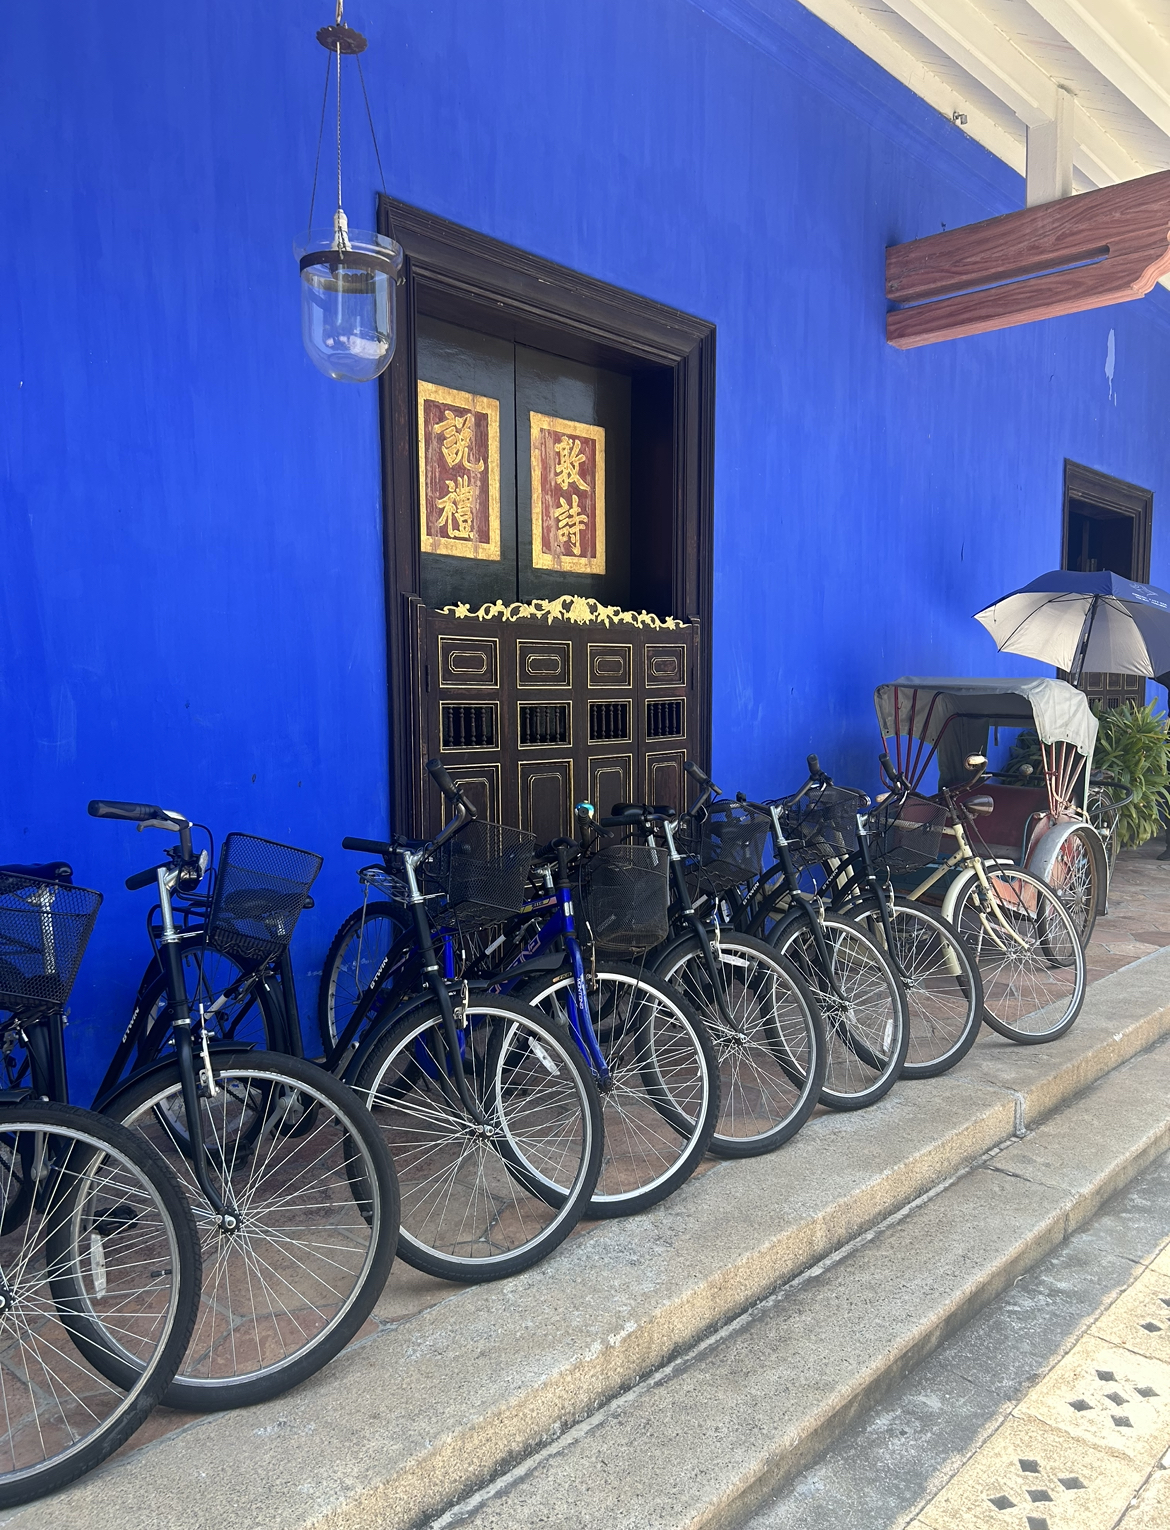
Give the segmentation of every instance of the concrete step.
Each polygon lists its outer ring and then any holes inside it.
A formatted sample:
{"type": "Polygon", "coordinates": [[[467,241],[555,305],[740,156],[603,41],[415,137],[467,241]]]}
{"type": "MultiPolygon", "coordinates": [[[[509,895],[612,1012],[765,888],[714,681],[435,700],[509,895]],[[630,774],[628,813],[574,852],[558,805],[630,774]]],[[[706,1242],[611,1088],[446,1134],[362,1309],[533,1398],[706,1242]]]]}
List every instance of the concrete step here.
{"type": "MultiPolygon", "coordinates": [[[[588,1228],[541,1266],[506,1283],[463,1290],[350,1349],[323,1373],[283,1399],[235,1414],[207,1417],[121,1458],[63,1493],[0,1517],[21,1530],[145,1530],[262,1525],[403,1530],[425,1523],[500,1476],[547,1442],[657,1372],[783,1286],[1004,1145],[1021,1154],[1033,1140],[1013,1141],[1170,1032],[1170,951],[1156,953],[1094,984],[1075,1028],[1054,1045],[1022,1049],[986,1033],[960,1067],[942,1079],[900,1086],[878,1106],[860,1114],[819,1116],[788,1147],[768,1158],[717,1165],[651,1214],[588,1228]]],[[[1029,1196],[1002,1167],[968,1174],[995,1190],[1010,1228],[1024,1225],[1029,1196]]],[[[1065,1190],[1062,1227],[1093,1209],[1085,1187],[1065,1190]]],[[[1115,1176],[1136,1172],[1141,1145],[1116,1160],[1115,1176]]]]}
{"type": "Polygon", "coordinates": [[[820,1454],[852,1419],[871,1406],[906,1372],[1097,1210],[1106,1198],[1170,1145],[1170,1048],[1167,1041],[1149,1056],[1126,1064],[1024,1139],[1005,1147],[769,1300],[642,1386],[620,1398],[492,1490],[440,1521],[467,1530],[519,1530],[635,1524],[641,1530],[697,1530],[738,1524],[782,1482],[820,1454]]]}

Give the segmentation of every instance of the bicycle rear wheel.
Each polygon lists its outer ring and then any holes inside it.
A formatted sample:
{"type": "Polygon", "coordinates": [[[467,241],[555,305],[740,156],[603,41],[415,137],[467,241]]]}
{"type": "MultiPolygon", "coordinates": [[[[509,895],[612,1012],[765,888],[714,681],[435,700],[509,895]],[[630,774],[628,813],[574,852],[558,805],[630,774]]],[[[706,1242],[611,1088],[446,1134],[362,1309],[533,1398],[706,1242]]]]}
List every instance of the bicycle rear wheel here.
{"type": "Polygon", "coordinates": [[[953,906],[953,919],[980,967],[984,993],[983,1019],[997,1033],[1022,1044],[1037,1044],[1057,1039],[1071,1028],[1082,1007],[1086,985],[1085,956],[1076,926],[1055,890],[1037,876],[1013,866],[986,867],[990,891],[985,892],[974,870],[966,874],[948,896],[948,906],[953,906]]]}
{"type": "Polygon", "coordinates": [[[510,999],[471,996],[460,1033],[462,1068],[482,1120],[469,1114],[459,1097],[438,1004],[428,1001],[390,1023],[372,1045],[355,1084],[394,1155],[403,1195],[399,1255],[417,1269],[452,1281],[475,1282],[502,1278],[537,1263],[562,1242],[586,1210],[600,1170],[602,1146],[601,1108],[593,1078],[568,1033],[540,1013],[510,999]]]}
{"type": "Polygon", "coordinates": [[[813,1112],[824,1084],[827,1055],[825,1029],[814,997],[792,964],[762,941],[724,929],[712,944],[712,956],[732,1023],[730,1027],[723,1020],[700,941],[696,935],[669,947],[655,968],[655,975],[678,990],[703,1020],[715,1044],[720,1069],[721,1103],[719,1121],[708,1150],[721,1157],[748,1157],[772,1151],[791,1138],[813,1112]]]}
{"type": "Polygon", "coordinates": [[[351,1018],[359,1001],[390,950],[406,930],[403,907],[388,901],[373,901],[351,913],[337,931],[326,957],[318,991],[317,1019],[322,1046],[328,1055],[351,1018]]]}
{"type": "MultiPolygon", "coordinates": [[[[714,1047],[706,1028],[678,992],[632,965],[607,961],[588,977],[592,1024],[611,1078],[601,1093],[604,1128],[604,1160],[587,1216],[610,1217],[644,1210],[672,1194],[694,1172],[709,1146],[719,1115],[719,1069],[714,1047]]],[[[567,1027],[574,994],[573,973],[565,969],[533,980],[522,992],[523,999],[567,1027]]]]}
{"type": "Polygon", "coordinates": [[[193,1172],[177,1062],[129,1084],[105,1106],[107,1113],[138,1129],[174,1167],[192,1203],[203,1244],[203,1298],[194,1335],[165,1400],[169,1406],[203,1411],[251,1404],[279,1394],[318,1371],[360,1331],[383,1289],[393,1258],[398,1231],[398,1193],[394,1168],[378,1130],[353,1092],[315,1065],[287,1056],[254,1051],[211,1055],[216,1092],[200,1097],[206,1158],[213,1185],[239,1216],[237,1228],[225,1232],[203,1196],[193,1172]]]}
{"type": "Polygon", "coordinates": [[[836,914],[813,915],[802,905],[793,909],[771,932],[768,943],[791,961],[812,992],[821,1011],[827,1036],[827,1067],[819,1102],[835,1110],[862,1109],[882,1098],[897,1080],[906,1059],[910,1031],[906,998],[898,978],[881,948],[861,927],[836,914]],[[822,928],[831,971],[823,970],[809,919],[816,916],[822,928]]]}
{"type": "Polygon", "coordinates": [[[900,1076],[913,1079],[938,1076],[953,1067],[968,1053],[978,1034],[983,1012],[983,988],[976,962],[956,928],[936,910],[897,895],[890,900],[888,914],[895,949],[890,953],[879,904],[872,898],[840,910],[843,915],[860,923],[892,960],[906,995],[910,1019],[908,1052],[900,1076]]]}
{"type": "Polygon", "coordinates": [[[0,1394],[5,1428],[0,1455],[0,1507],[8,1508],[61,1487],[105,1459],[136,1431],[163,1395],[185,1350],[197,1313],[200,1284],[199,1245],[191,1209],[176,1180],[155,1152],[136,1134],[90,1112],[59,1105],[20,1104],[0,1110],[0,1133],[5,1149],[0,1199],[8,1213],[10,1189],[23,1201],[23,1214],[5,1215],[0,1244],[0,1394]],[[113,1381],[89,1355],[93,1318],[117,1334],[118,1349],[133,1360],[122,1382],[113,1381]],[[24,1168],[21,1186],[15,1186],[11,1168],[18,1161],[24,1168]]]}

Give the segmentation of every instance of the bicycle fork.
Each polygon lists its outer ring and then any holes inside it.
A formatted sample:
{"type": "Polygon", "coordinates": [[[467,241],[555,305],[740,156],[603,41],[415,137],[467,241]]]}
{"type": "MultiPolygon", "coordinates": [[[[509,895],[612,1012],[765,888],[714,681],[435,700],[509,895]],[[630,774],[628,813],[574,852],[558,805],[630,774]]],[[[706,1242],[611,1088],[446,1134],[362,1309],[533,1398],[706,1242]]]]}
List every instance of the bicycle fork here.
{"type": "MultiPolygon", "coordinates": [[[[177,874],[171,867],[160,866],[157,874],[162,930],[160,944],[170,993],[172,1024],[179,1067],[181,1089],[189,1140],[192,1169],[200,1189],[224,1231],[234,1231],[239,1225],[239,1210],[223,1200],[210,1175],[205,1147],[192,1033],[192,1023],[180,948],[181,936],[175,928],[170,893],[177,874]]],[[[205,1033],[201,1031],[206,1087],[211,1094],[216,1088],[205,1033]]]]}

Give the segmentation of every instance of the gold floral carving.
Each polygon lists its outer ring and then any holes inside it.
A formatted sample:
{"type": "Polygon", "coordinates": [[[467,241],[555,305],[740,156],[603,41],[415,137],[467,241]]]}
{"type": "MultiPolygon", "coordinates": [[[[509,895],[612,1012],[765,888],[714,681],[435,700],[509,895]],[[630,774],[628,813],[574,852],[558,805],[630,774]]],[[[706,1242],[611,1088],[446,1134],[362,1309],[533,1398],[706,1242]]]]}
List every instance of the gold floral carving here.
{"type": "Polygon", "coordinates": [[[439,614],[463,619],[498,620],[509,622],[527,620],[564,621],[583,626],[629,625],[657,630],[676,630],[686,625],[672,617],[662,618],[646,611],[627,611],[615,606],[603,606],[593,598],[577,595],[565,595],[549,599],[536,599],[529,603],[494,601],[474,609],[462,602],[442,608],[439,614]]]}

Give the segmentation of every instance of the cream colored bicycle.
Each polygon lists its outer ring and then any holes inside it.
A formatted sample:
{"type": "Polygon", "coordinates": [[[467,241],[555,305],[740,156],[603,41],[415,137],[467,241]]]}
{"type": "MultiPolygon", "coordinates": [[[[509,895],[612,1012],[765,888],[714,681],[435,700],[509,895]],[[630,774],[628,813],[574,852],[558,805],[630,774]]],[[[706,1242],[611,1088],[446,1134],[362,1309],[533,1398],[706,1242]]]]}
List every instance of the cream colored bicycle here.
{"type": "Polygon", "coordinates": [[[993,811],[991,797],[964,795],[981,780],[987,761],[981,756],[968,757],[972,778],[959,792],[943,790],[933,799],[915,793],[906,779],[885,754],[881,764],[894,791],[875,810],[870,820],[875,856],[897,880],[900,893],[913,900],[941,901],[943,915],[958,929],[978,963],[984,988],[984,1021],[998,1033],[1017,1043],[1036,1044],[1053,1040],[1069,1031],[1082,1007],[1086,985],[1085,955],[1076,927],[1054,888],[1036,874],[973,848],[972,839],[979,839],[975,818],[993,811]]]}

